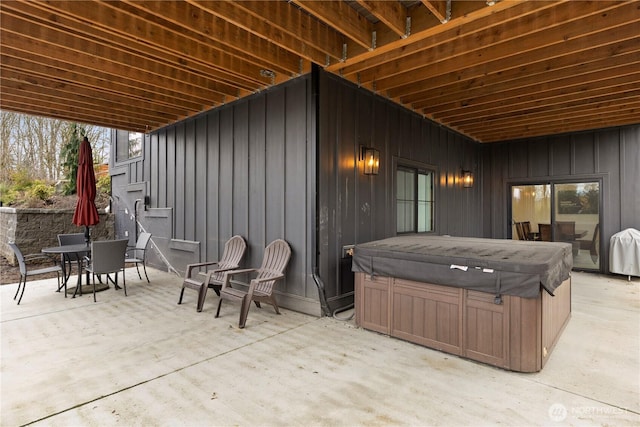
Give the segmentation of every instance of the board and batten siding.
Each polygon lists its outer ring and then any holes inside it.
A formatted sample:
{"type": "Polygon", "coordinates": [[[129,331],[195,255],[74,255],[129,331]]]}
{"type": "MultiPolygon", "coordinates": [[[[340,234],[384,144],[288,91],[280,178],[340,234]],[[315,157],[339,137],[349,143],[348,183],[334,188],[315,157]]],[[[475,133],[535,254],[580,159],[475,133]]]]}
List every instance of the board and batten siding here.
{"type": "Polygon", "coordinates": [[[482,238],[481,201],[479,144],[457,133],[436,124],[417,114],[331,74],[319,72],[319,111],[318,122],[319,144],[319,237],[319,272],[325,283],[325,293],[332,309],[346,305],[353,296],[353,288],[346,287],[341,279],[340,261],[345,246],[396,236],[395,165],[401,159],[435,166],[435,233],[482,238]],[[358,159],[360,146],[372,147],[380,151],[379,175],[369,176],[362,174],[358,159]],[[470,189],[461,188],[460,176],[462,168],[474,172],[476,184],[470,189]]]}
{"type": "Polygon", "coordinates": [[[150,133],[147,137],[144,162],[151,205],[149,210],[140,213],[140,221],[154,236],[154,240],[173,269],[182,275],[187,263],[217,260],[222,254],[226,240],[237,233],[247,240],[247,252],[242,263],[243,267],[260,267],[264,247],[276,239],[284,239],[291,245],[292,255],[286,274],[286,280],[277,284],[278,302],[287,307],[320,316],[320,308],[317,287],[309,273],[312,253],[310,238],[314,192],[309,190],[312,156],[309,141],[315,126],[309,123],[310,76],[304,76],[255,95],[248,97],[150,133]]]}
{"type": "Polygon", "coordinates": [[[609,242],[612,235],[627,228],[640,229],[640,125],[631,126],[497,143],[482,145],[482,162],[485,173],[483,188],[484,199],[488,202],[483,206],[484,234],[493,238],[508,238],[511,227],[508,208],[511,203],[509,189],[512,184],[539,184],[598,180],[602,181],[601,196],[601,246],[602,272],[609,273],[609,242]]]}
{"type": "Polygon", "coordinates": [[[130,217],[135,199],[149,194],[151,202],[149,210],[139,210],[141,224],[154,235],[154,244],[173,268],[182,273],[187,263],[218,259],[229,236],[240,233],[249,243],[243,266],[259,266],[265,245],[280,237],[290,242],[293,252],[285,283],[278,284],[278,297],[283,306],[312,314],[321,314],[320,295],[313,277],[316,272],[323,290],[325,314],[353,301],[353,283],[348,283],[349,266],[343,257],[345,246],[396,236],[395,165],[406,161],[429,165],[435,170],[435,234],[471,237],[508,238],[509,184],[595,178],[602,179],[604,260],[608,264],[608,238],[614,233],[628,227],[640,228],[640,125],[502,143],[480,144],[339,77],[315,68],[312,73],[145,135],[143,158],[111,166],[117,233],[135,230],[130,217]],[[375,147],[380,153],[380,170],[377,176],[364,176],[358,161],[360,146],[375,147]],[[462,188],[460,176],[463,168],[474,173],[474,186],[469,189],[462,188]]]}

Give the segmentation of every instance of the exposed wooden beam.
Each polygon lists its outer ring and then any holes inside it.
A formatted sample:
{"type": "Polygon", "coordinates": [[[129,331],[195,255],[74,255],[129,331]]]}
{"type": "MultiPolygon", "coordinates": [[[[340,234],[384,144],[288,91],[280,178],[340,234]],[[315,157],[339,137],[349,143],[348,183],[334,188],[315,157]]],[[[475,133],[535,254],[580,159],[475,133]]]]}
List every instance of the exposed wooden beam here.
{"type": "Polygon", "coordinates": [[[450,98],[491,91],[496,92],[506,89],[534,83],[543,83],[602,69],[612,68],[628,63],[635,63],[640,55],[640,43],[636,40],[630,39],[625,41],[606,44],[588,50],[553,58],[548,58],[498,72],[486,73],[486,67],[482,65],[475,70],[471,69],[458,73],[445,74],[422,80],[417,80],[412,84],[396,88],[387,92],[390,97],[394,98],[399,95],[401,103],[410,104],[423,100],[444,97],[450,98]],[[482,72],[486,74],[481,78],[482,72]]]}
{"type": "Polygon", "coordinates": [[[448,3],[443,0],[406,1],[348,0],[314,1],[301,0],[279,1],[185,0],[181,1],[95,0],[0,0],[0,108],[132,130],[145,131],[167,125],[308,72],[314,63],[476,140],[486,142],[604,126],[638,123],[640,68],[640,1],[508,0],[489,7],[485,1],[451,0],[451,19],[445,24],[448,3]]]}
{"type": "Polygon", "coordinates": [[[47,56],[31,55],[29,60],[24,59],[20,52],[16,52],[13,48],[7,48],[2,51],[0,58],[4,67],[12,68],[21,72],[25,79],[36,80],[43,76],[50,76],[55,79],[77,85],[80,92],[84,88],[99,88],[110,93],[119,95],[126,98],[130,102],[142,101],[164,112],[164,108],[183,108],[189,111],[197,110],[209,104],[216,105],[226,101],[225,96],[204,91],[192,94],[187,91],[187,86],[177,86],[173,88],[156,86],[149,84],[142,84],[139,80],[107,73],[77,65],[72,66],[57,60],[52,62],[47,56]],[[51,76],[52,67],[56,70],[55,77],[51,76]],[[212,95],[208,99],[207,94],[212,95]]]}
{"type": "MultiPolygon", "coordinates": [[[[512,115],[507,118],[492,118],[484,120],[473,127],[464,127],[475,134],[492,132],[497,128],[503,131],[513,128],[520,128],[523,126],[534,126],[541,123],[546,126],[553,122],[571,121],[578,117],[581,119],[597,119],[606,116],[616,114],[628,114],[634,111],[640,111],[640,101],[635,100],[630,97],[626,97],[606,102],[599,102],[597,107],[590,103],[569,107],[565,106],[550,108],[546,108],[536,112],[529,111],[512,115]]],[[[452,123],[453,127],[459,125],[452,123]]]]}
{"type": "MultiPolygon", "coordinates": [[[[7,20],[5,27],[20,32],[20,26],[25,29],[25,35],[29,34],[35,39],[39,38],[46,43],[54,43],[63,48],[69,48],[73,51],[78,51],[86,55],[96,52],[105,53],[112,52],[115,57],[129,58],[128,61],[135,60],[134,68],[151,70],[158,67],[163,68],[179,68],[176,72],[186,74],[192,71],[185,66],[190,64],[183,59],[174,57],[167,58],[150,56],[146,51],[134,50],[135,44],[119,44],[126,42],[109,32],[104,32],[99,29],[92,29],[86,21],[67,23],[72,22],[64,16],[47,14],[47,19],[43,21],[36,12],[27,8],[33,5],[39,6],[46,3],[34,2],[13,2],[8,5],[17,5],[18,7],[6,10],[5,14],[10,15],[13,19],[7,20]],[[71,30],[63,25],[72,25],[75,29],[71,30]],[[23,12],[26,7],[28,13],[23,12]],[[58,21],[64,23],[58,25],[58,21]]],[[[217,76],[222,84],[228,87],[235,86],[234,92],[254,89],[257,84],[264,84],[260,79],[253,80],[242,78],[225,70],[208,66],[204,68],[200,67],[201,75],[217,76]]],[[[233,65],[228,61],[228,65],[233,65]]],[[[182,77],[183,82],[186,77],[182,77]]],[[[172,72],[167,75],[175,74],[172,72]]]]}
{"type": "MultiPolygon", "coordinates": [[[[529,13],[544,7],[549,7],[547,3],[539,2],[526,2],[522,0],[503,2],[492,8],[479,6],[483,2],[470,2],[476,8],[458,17],[446,26],[436,24],[423,26],[418,32],[415,23],[420,20],[412,14],[412,28],[411,35],[404,39],[396,39],[392,42],[380,44],[376,51],[366,52],[354,57],[348,57],[345,61],[327,67],[328,71],[338,73],[346,77],[352,77],[359,73],[386,63],[396,62],[439,43],[451,44],[455,40],[465,35],[489,28],[506,19],[514,18],[523,13],[529,13]]],[[[424,13],[417,16],[431,15],[424,13]]]]}
{"type": "Polygon", "coordinates": [[[37,115],[46,117],[50,117],[109,127],[115,127],[121,129],[135,130],[143,132],[154,128],[160,124],[157,121],[156,126],[141,126],[139,121],[132,117],[125,118],[112,114],[107,111],[102,111],[99,116],[76,106],[61,102],[61,98],[57,98],[58,102],[53,104],[44,105],[35,98],[31,96],[27,96],[16,94],[12,94],[9,90],[6,94],[5,92],[0,100],[0,108],[4,110],[19,112],[32,115],[37,115]]]}
{"type": "Polygon", "coordinates": [[[514,75],[503,76],[495,74],[494,79],[488,80],[486,85],[472,88],[465,82],[450,86],[444,92],[440,89],[429,93],[423,92],[416,94],[419,98],[413,101],[404,101],[418,108],[435,108],[441,105],[446,105],[452,98],[480,100],[484,97],[501,97],[518,96],[518,94],[538,93],[543,90],[548,90],[554,88],[568,88],[588,82],[596,82],[608,79],[618,79],[629,73],[637,72],[640,68],[640,50],[628,55],[623,55],[592,61],[585,57],[583,64],[562,68],[552,67],[552,71],[548,71],[531,75],[514,71],[514,75]],[[447,94],[449,90],[451,95],[447,94]]]}
{"type": "Polygon", "coordinates": [[[288,2],[276,1],[218,1],[187,0],[194,5],[237,26],[285,49],[297,55],[306,60],[319,64],[327,64],[327,57],[334,61],[341,59],[344,37],[334,30],[288,2]]]}
{"type": "MultiPolygon", "coordinates": [[[[12,9],[12,13],[17,13],[20,19],[27,19],[31,22],[47,27],[57,28],[63,31],[71,31],[75,33],[84,35],[89,41],[101,40],[128,52],[145,51],[147,59],[157,61],[164,64],[168,64],[181,69],[188,69],[203,76],[217,76],[219,81],[209,86],[209,88],[226,95],[239,96],[239,87],[224,82],[233,80],[233,76],[218,66],[212,67],[190,59],[185,58],[140,42],[111,32],[106,32],[94,25],[90,25],[83,21],[78,20],[68,16],[58,15],[52,15],[45,2],[25,2],[19,3],[19,9],[12,9]],[[48,20],[54,20],[51,24],[47,23],[48,20]]],[[[223,65],[230,57],[225,58],[221,56],[216,59],[223,65]]]]}
{"type": "Polygon", "coordinates": [[[165,66],[157,63],[151,64],[126,52],[116,50],[100,44],[93,45],[85,43],[81,43],[75,47],[68,41],[57,44],[49,43],[61,34],[48,29],[34,34],[29,34],[32,27],[21,25],[20,21],[15,20],[10,23],[4,23],[0,33],[2,37],[11,37],[13,46],[18,50],[38,53],[41,57],[49,55],[55,58],[60,58],[65,70],[74,70],[77,66],[95,73],[110,76],[127,76],[133,84],[142,83],[147,84],[151,87],[163,86],[179,93],[198,93],[205,99],[217,98],[221,94],[208,90],[207,85],[208,81],[204,78],[165,66]],[[113,61],[98,61],[96,52],[109,55],[113,61]],[[44,40],[33,38],[37,35],[43,36],[44,40]]]}
{"type": "Polygon", "coordinates": [[[364,17],[358,13],[346,3],[341,1],[305,0],[290,0],[294,3],[326,24],[340,32],[364,48],[370,50],[374,50],[373,33],[373,24],[364,17]]]}
{"type": "Polygon", "coordinates": [[[482,109],[470,107],[443,111],[430,115],[437,119],[441,119],[447,123],[456,124],[463,117],[475,114],[478,122],[504,113],[515,114],[519,112],[529,112],[533,109],[541,107],[548,108],[554,107],[559,108],[570,107],[576,105],[583,105],[609,101],[629,97],[637,97],[640,93],[640,89],[637,89],[636,80],[623,85],[588,87],[578,92],[564,93],[558,91],[546,93],[542,97],[533,99],[525,98],[516,101],[512,99],[503,102],[497,101],[482,109]]]}
{"type": "Polygon", "coordinates": [[[223,52],[229,52],[237,66],[228,68],[228,72],[269,85],[273,81],[261,75],[261,70],[277,64],[278,69],[272,71],[277,72],[281,70],[287,73],[296,73],[299,68],[299,62],[296,56],[219,18],[213,17],[187,3],[180,1],[137,1],[124,0],[117,2],[103,2],[106,6],[114,9],[118,17],[132,23],[127,27],[134,31],[139,31],[141,37],[148,43],[169,46],[177,52],[188,57],[194,57],[207,62],[212,46],[223,52]]]}
{"type": "MultiPolygon", "coordinates": [[[[459,45],[455,47],[440,45],[433,49],[407,57],[402,61],[403,69],[392,63],[382,65],[376,68],[375,73],[386,77],[376,80],[376,86],[378,90],[384,91],[414,82],[417,76],[432,76],[456,72],[485,64],[485,75],[488,69],[503,70],[548,58],[571,54],[577,50],[583,50],[596,47],[610,40],[606,32],[616,28],[617,38],[622,40],[635,37],[633,29],[640,17],[640,12],[632,2],[612,9],[610,2],[593,2],[604,6],[602,11],[588,16],[579,21],[572,21],[539,31],[531,31],[520,37],[504,41],[500,38],[496,43],[484,44],[478,48],[474,37],[459,41],[459,45]],[[455,49],[460,55],[452,55],[449,51],[455,49]]],[[[365,82],[375,79],[374,70],[360,73],[361,81],[365,82]]]]}
{"type": "Polygon", "coordinates": [[[615,113],[610,115],[604,116],[587,117],[582,119],[580,113],[572,118],[574,119],[531,125],[523,125],[516,128],[507,129],[503,130],[499,129],[494,129],[490,131],[479,133],[474,136],[481,141],[487,143],[507,140],[565,133],[619,126],[623,126],[637,123],[638,109],[633,109],[629,112],[622,114],[615,113]]]}
{"type": "Polygon", "coordinates": [[[63,95],[70,105],[81,106],[86,109],[96,112],[103,110],[105,105],[110,105],[109,111],[114,114],[122,114],[146,121],[153,121],[159,118],[163,121],[186,115],[190,112],[180,108],[166,109],[160,114],[143,101],[125,104],[120,103],[117,95],[94,88],[86,88],[69,82],[65,82],[41,76],[36,79],[30,77],[27,82],[19,71],[8,68],[4,68],[0,71],[3,87],[16,93],[20,92],[41,100],[48,98],[52,99],[63,95]]]}
{"type": "Polygon", "coordinates": [[[407,31],[407,16],[406,9],[397,1],[384,1],[356,0],[358,4],[365,8],[370,13],[382,22],[400,37],[404,38],[408,36],[407,31]]]}
{"type": "MultiPolygon", "coordinates": [[[[442,23],[446,23],[450,20],[451,16],[451,9],[447,13],[448,2],[445,0],[422,0],[422,4],[442,23]]],[[[451,7],[451,3],[449,1],[449,7],[451,7]]]]}

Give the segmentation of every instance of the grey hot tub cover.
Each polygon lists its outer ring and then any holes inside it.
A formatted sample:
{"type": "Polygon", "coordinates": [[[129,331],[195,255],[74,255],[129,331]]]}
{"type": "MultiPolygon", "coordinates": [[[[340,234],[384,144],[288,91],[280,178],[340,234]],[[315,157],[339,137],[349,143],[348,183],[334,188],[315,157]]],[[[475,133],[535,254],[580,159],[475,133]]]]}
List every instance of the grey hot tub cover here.
{"type": "Polygon", "coordinates": [[[519,296],[526,298],[536,298],[539,294],[541,287],[552,295],[554,290],[568,278],[573,265],[572,246],[566,243],[473,238],[427,235],[411,235],[390,238],[356,245],[354,252],[352,271],[370,274],[465,288],[490,293],[519,296]]]}

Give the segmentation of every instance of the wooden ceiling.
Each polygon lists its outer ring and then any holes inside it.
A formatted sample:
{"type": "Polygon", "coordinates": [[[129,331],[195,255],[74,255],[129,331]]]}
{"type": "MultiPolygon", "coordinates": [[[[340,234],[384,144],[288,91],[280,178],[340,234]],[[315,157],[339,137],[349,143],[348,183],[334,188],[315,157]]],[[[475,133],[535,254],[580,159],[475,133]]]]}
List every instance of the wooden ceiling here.
{"type": "Polygon", "coordinates": [[[640,123],[640,1],[496,1],[393,1],[353,0],[311,1],[304,0],[240,1],[87,1],[73,0],[25,1],[1,0],[0,5],[0,109],[51,117],[133,131],[148,132],[309,72],[313,63],[480,142],[487,142],[640,123]]]}

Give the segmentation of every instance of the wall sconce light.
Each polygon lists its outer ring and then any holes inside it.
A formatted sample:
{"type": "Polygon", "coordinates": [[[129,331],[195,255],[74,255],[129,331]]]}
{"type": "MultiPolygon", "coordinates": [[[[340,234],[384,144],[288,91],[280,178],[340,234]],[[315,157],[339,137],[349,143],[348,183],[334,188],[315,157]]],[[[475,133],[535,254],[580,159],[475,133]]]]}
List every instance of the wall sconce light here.
{"type": "Polygon", "coordinates": [[[367,147],[361,146],[360,149],[360,160],[364,162],[364,175],[377,175],[379,170],[379,151],[375,149],[367,147]]]}
{"type": "Polygon", "coordinates": [[[462,175],[461,179],[462,179],[463,188],[472,188],[473,186],[473,180],[474,182],[473,174],[471,171],[462,169],[461,173],[462,175]]]}

